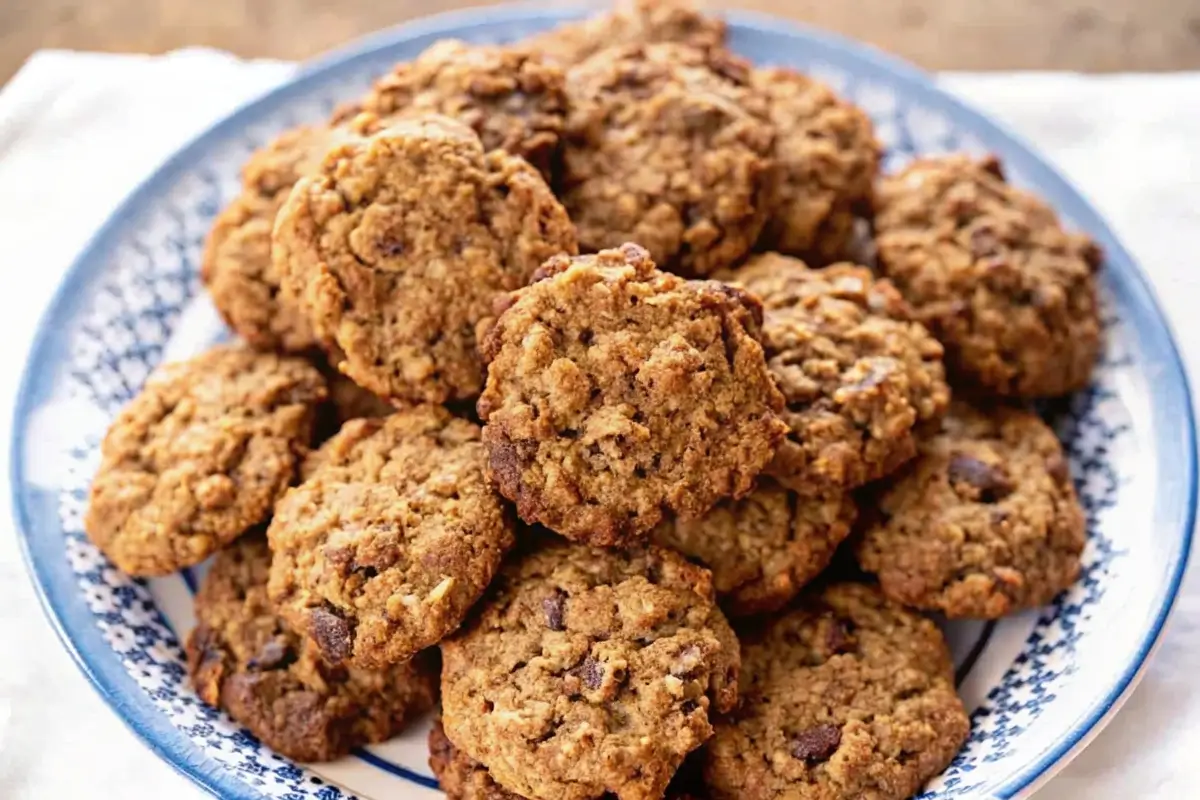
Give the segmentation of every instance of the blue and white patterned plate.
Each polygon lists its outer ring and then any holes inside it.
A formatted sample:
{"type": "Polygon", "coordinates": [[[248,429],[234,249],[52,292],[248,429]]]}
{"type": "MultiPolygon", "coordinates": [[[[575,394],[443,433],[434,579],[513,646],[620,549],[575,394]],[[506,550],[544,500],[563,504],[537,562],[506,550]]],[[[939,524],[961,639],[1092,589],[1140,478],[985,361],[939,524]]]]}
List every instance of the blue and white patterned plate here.
{"type": "MultiPolygon", "coordinates": [[[[377,35],[307,67],[294,81],[228,117],[171,159],[118,209],[73,267],[44,319],[26,369],[15,417],[12,463],[14,509],[26,556],[48,613],[79,665],[117,712],[161,756],[211,791],[227,798],[419,798],[439,796],[427,767],[424,725],[391,742],[362,750],[335,764],[299,767],[269,751],[222,714],[203,706],[187,685],[179,641],[192,624],[190,601],[197,574],[143,582],[121,576],[86,540],[80,527],[88,485],[106,423],[162,359],[186,356],[224,335],[214,312],[197,289],[197,259],[211,217],[236,192],[238,167],[249,153],[283,128],[324,117],[336,102],[358,95],[373,76],[447,35],[478,42],[514,40],[578,12],[509,7],[439,16],[377,35]]],[[[792,65],[816,74],[871,112],[889,149],[889,169],[916,154],[960,149],[997,152],[1014,180],[1046,197],[1070,224],[1096,237],[1108,256],[1103,274],[1108,348],[1092,388],[1048,411],[1065,440],[1090,527],[1083,578],[1051,606],[992,625],[956,624],[948,627],[973,728],[968,744],[924,798],[1024,798],[1094,736],[1131,690],[1160,636],[1186,564],[1193,526],[1196,468],[1194,429],[1188,386],[1170,333],[1138,267],[1089,204],[1021,142],[935,87],[923,73],[866,48],[782,21],[732,14],[732,47],[757,62],[792,65]]]]}

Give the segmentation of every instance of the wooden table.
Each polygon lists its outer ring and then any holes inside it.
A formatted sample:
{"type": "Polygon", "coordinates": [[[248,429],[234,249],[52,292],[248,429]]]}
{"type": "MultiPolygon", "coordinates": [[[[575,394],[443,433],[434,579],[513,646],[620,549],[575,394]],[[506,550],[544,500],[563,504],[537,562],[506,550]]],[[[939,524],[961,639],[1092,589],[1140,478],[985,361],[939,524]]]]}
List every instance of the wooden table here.
{"type": "MultiPolygon", "coordinates": [[[[933,69],[1038,69],[1116,71],[1200,69],[1200,0],[769,0],[713,0],[714,5],[732,5],[788,16],[863,39],[933,69]]],[[[367,32],[431,12],[477,5],[484,0],[111,0],[0,0],[0,82],[8,78],[33,50],[48,47],[112,51],[162,52],[192,44],[228,49],[241,55],[302,59],[367,32]]]]}

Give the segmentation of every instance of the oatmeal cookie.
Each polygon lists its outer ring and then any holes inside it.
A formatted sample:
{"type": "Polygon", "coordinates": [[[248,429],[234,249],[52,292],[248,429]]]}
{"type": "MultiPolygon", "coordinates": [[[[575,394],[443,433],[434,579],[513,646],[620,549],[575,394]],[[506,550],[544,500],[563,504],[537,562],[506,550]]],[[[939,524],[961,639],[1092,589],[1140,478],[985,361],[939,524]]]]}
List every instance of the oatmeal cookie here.
{"type": "Polygon", "coordinates": [[[716,733],[705,750],[705,778],[716,800],[901,800],[918,792],[925,781],[944,770],[966,739],[970,723],[954,688],[953,666],[946,643],[934,623],[889,602],[874,588],[858,584],[835,584],[807,598],[798,608],[743,636],[742,706],[733,717],[716,723],[716,733]]]}
{"type": "Polygon", "coordinates": [[[223,709],[274,750],[298,761],[329,761],[342,756],[358,745],[382,741],[398,733],[412,718],[433,707],[438,685],[436,652],[422,653],[411,661],[370,672],[325,663],[311,640],[298,636],[280,619],[268,598],[266,588],[271,555],[262,532],[247,535],[218,555],[195,599],[197,623],[186,644],[188,670],[201,700],[223,709]]]}
{"type": "Polygon", "coordinates": [[[484,479],[484,453],[478,427],[436,406],[417,406],[381,419],[354,419],[318,451],[318,462],[304,482],[278,502],[268,533],[274,557],[269,588],[283,618],[296,629],[314,638],[327,660],[371,669],[405,661],[454,630],[491,580],[514,539],[512,518],[484,479]]]}
{"type": "Polygon", "coordinates": [[[503,495],[516,503],[520,517],[576,540],[605,545],[629,543],[643,537],[669,512],[690,519],[701,515],[724,496],[741,497],[750,491],[755,477],[771,458],[787,427],[775,416],[783,402],[768,373],[757,337],[760,308],[748,294],[713,281],[689,281],[657,270],[643,248],[630,245],[578,258],[557,257],[547,262],[529,287],[513,294],[498,321],[483,338],[482,347],[488,366],[487,384],[478,405],[488,451],[490,474],[503,495]]]}
{"type": "Polygon", "coordinates": [[[1094,275],[1103,260],[1099,248],[1085,236],[1065,232],[1053,211],[1037,198],[1006,183],[998,161],[957,155],[916,161],[900,173],[882,180],[877,188],[875,224],[878,258],[882,269],[912,305],[917,315],[946,346],[948,367],[958,377],[999,395],[1030,398],[1062,395],[1087,386],[1101,346],[1101,328],[1094,275]]]}
{"type": "Polygon", "coordinates": [[[856,506],[848,493],[835,492],[825,496],[802,497],[769,480],[760,480],[758,487],[741,500],[721,502],[705,516],[695,520],[667,520],[653,532],[652,541],[673,548],[712,570],[715,589],[727,613],[738,616],[776,611],[788,603],[808,583],[829,565],[839,544],[846,538],[856,517],[856,506]]]}
{"type": "Polygon", "coordinates": [[[442,692],[445,733],[458,748],[486,766],[493,780],[518,795],[586,800],[610,793],[620,800],[660,798],[685,756],[711,735],[710,713],[730,710],[735,703],[739,660],[737,639],[715,605],[709,573],[670,551],[654,548],[625,551],[595,549],[554,539],[505,566],[493,592],[461,632],[443,642],[442,692]]]}
{"type": "Polygon", "coordinates": [[[737,262],[750,250],[767,220],[775,175],[771,154],[775,132],[767,117],[765,100],[750,85],[750,66],[723,50],[705,50],[670,44],[623,47],[605,51],[571,70],[566,81],[572,106],[568,119],[561,197],[578,229],[581,246],[586,253],[632,241],[645,246],[662,269],[701,277],[737,262]]]}
{"type": "MultiPolygon", "coordinates": [[[[446,737],[442,722],[438,719],[429,733],[430,767],[439,783],[439,787],[449,800],[524,800],[521,796],[507,790],[494,781],[485,767],[458,748],[446,737]]],[[[677,772],[677,776],[667,788],[664,800],[702,800],[703,794],[693,784],[694,780],[690,774],[681,777],[677,772]]]]}
{"type": "Polygon", "coordinates": [[[949,390],[945,382],[941,346],[920,324],[906,320],[909,310],[890,282],[873,279],[867,269],[843,263],[821,270],[810,270],[801,261],[776,254],[763,254],[725,277],[760,297],[765,307],[762,341],[770,369],[787,402],[783,417],[791,429],[768,471],[789,488],[807,494],[850,489],[886,475],[916,454],[916,429],[939,418],[949,402],[949,390]]]}
{"type": "Polygon", "coordinates": [[[999,408],[983,411],[955,402],[940,434],[923,443],[920,458],[881,495],[878,521],[866,530],[856,552],[863,569],[878,574],[884,593],[907,606],[940,611],[949,617],[997,618],[1023,608],[1044,605],[1077,579],[1085,537],[1085,516],[1079,504],[1060,443],[1052,431],[1036,415],[1022,410],[999,408]]]}
{"type": "Polygon", "coordinates": [[[134,576],[162,575],[198,563],[268,517],[275,502],[293,480],[311,440],[316,409],[326,396],[325,384],[317,370],[302,360],[261,353],[239,345],[218,346],[195,358],[161,367],[112,423],[101,446],[101,465],[92,483],[85,526],[89,537],[121,571],[134,576]]]}
{"type": "Polygon", "coordinates": [[[615,45],[631,45],[674,42],[699,47],[721,47],[726,40],[726,25],[723,20],[704,15],[695,4],[684,0],[618,0],[611,12],[561,26],[528,40],[528,45],[549,60],[571,67],[599,52],[615,45]]]}
{"type": "Polygon", "coordinates": [[[820,265],[848,256],[857,212],[867,211],[882,149],[874,134],[870,119],[861,109],[840,99],[826,85],[788,68],[754,69],[750,84],[767,97],[770,117],[778,132],[773,153],[780,172],[778,195],[758,247],[804,257],[820,265]]]}
{"type": "MultiPolygon", "coordinates": [[[[408,120],[341,145],[328,155],[320,172],[298,182],[277,218],[273,251],[276,267],[331,353],[342,353],[339,369],[361,386],[386,399],[439,402],[473,398],[480,390],[482,368],[475,344],[475,325],[489,315],[497,294],[523,286],[542,262],[557,252],[576,253],[575,229],[537,171],[523,160],[498,150],[487,154],[471,130],[442,116],[408,120]]],[[[354,120],[357,130],[373,130],[378,121],[365,113],[354,120]]]]}
{"type": "Polygon", "coordinates": [[[310,324],[291,298],[281,291],[280,280],[271,260],[271,233],[278,212],[296,181],[303,175],[316,170],[322,157],[338,140],[338,132],[322,127],[303,127],[286,132],[251,157],[242,170],[243,190],[217,217],[207,238],[201,262],[201,277],[218,311],[228,325],[251,345],[264,350],[279,350],[298,353],[314,347],[316,343],[310,324]]]}
{"type": "Polygon", "coordinates": [[[534,49],[520,45],[506,46],[475,45],[455,40],[441,40],[430,47],[414,60],[397,64],[390,73],[379,79],[365,97],[335,114],[334,123],[347,121],[360,111],[373,112],[386,122],[417,114],[441,114],[463,123],[477,132],[486,151],[501,149],[527,160],[550,181],[557,157],[567,106],[563,69],[544,62],[534,49]]]}

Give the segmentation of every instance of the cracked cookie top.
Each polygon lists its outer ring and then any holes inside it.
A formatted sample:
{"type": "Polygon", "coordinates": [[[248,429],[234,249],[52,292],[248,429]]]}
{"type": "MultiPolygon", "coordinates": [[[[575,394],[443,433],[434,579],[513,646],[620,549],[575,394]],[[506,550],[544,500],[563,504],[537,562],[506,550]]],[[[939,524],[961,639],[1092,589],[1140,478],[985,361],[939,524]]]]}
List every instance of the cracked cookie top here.
{"type": "Polygon", "coordinates": [[[283,622],[266,594],[271,555],[262,531],[245,536],[217,556],[194,600],[197,625],[188,637],[186,648],[189,672],[200,698],[210,705],[222,708],[271,748],[292,759],[303,761],[329,761],[341,756],[360,744],[383,741],[396,734],[413,718],[432,707],[437,693],[437,659],[427,652],[407,662],[372,671],[332,665],[325,661],[312,640],[298,635],[283,622]]]}
{"type": "Polygon", "coordinates": [[[101,446],[101,464],[91,486],[85,528],[90,538],[122,571],[135,576],[163,575],[198,563],[268,517],[275,502],[293,481],[311,440],[317,407],[326,397],[326,384],[316,369],[303,360],[256,352],[242,345],[218,346],[190,360],[161,366],[112,423],[101,446]]]}
{"type": "Polygon", "coordinates": [[[333,121],[347,121],[362,110],[376,114],[387,124],[404,117],[431,113],[443,115],[469,126],[480,138],[485,151],[502,149],[526,160],[551,181],[567,109],[564,74],[560,68],[545,62],[535,48],[521,45],[499,46],[470,44],[456,40],[441,40],[422,52],[416,59],[396,64],[392,71],[376,81],[371,90],[356,103],[339,110],[333,121]]]}
{"type": "Polygon", "coordinates": [[[1020,397],[1058,396],[1086,387],[1100,350],[1102,335],[1094,274],[1103,260],[1098,246],[1085,236],[1065,232],[1053,210],[1037,198],[1006,183],[998,160],[953,155],[919,160],[880,182],[876,193],[874,226],[880,267],[907,299],[916,314],[947,347],[947,365],[955,376],[997,394],[1020,397]]]}
{"type": "Polygon", "coordinates": [[[970,723],[954,687],[953,666],[948,648],[936,624],[887,600],[876,588],[857,584],[836,584],[808,596],[795,609],[743,634],[742,705],[732,716],[717,723],[715,735],[705,750],[705,780],[716,800],[774,800],[785,797],[806,800],[902,800],[918,792],[925,781],[942,771],[966,740],[970,723]]]}
{"type": "Polygon", "coordinates": [[[417,406],[383,418],[351,420],[316,453],[305,481],[278,502],[268,533],[274,558],[269,589],[283,617],[297,630],[313,638],[328,661],[372,668],[405,661],[454,630],[486,588],[514,540],[512,519],[484,478],[484,453],[478,427],[436,406],[417,406]]]}
{"type": "Polygon", "coordinates": [[[786,426],[775,416],[782,401],[768,374],[757,336],[760,308],[748,294],[713,281],[689,281],[657,270],[645,250],[633,244],[577,258],[558,257],[548,262],[530,286],[513,294],[481,345],[488,365],[487,384],[478,404],[492,479],[526,522],[542,524],[569,538],[605,545],[642,539],[667,513],[691,517],[702,515],[720,498],[749,493],[755,477],[772,457],[786,426]]]}
{"type": "Polygon", "coordinates": [[[653,548],[624,551],[596,549],[551,538],[506,566],[493,592],[461,632],[443,643],[443,711],[446,736],[459,748],[486,766],[492,779],[518,795],[583,800],[611,793],[622,800],[659,799],[685,756],[705,741],[711,733],[710,714],[731,709],[735,702],[739,660],[737,640],[714,604],[709,572],[664,549],[653,548]]]}
{"type": "Polygon", "coordinates": [[[951,398],[944,377],[941,345],[918,323],[907,320],[908,309],[890,282],[874,279],[868,269],[846,264],[811,271],[801,261],[776,254],[764,254],[724,277],[761,298],[765,309],[762,339],[769,368],[787,403],[782,416],[791,429],[768,471],[789,489],[808,494],[847,490],[889,474],[915,454],[918,427],[937,421],[951,398]]]}
{"type": "Polygon", "coordinates": [[[920,457],[880,496],[878,518],[865,532],[856,552],[863,569],[878,574],[884,593],[907,606],[940,611],[950,617],[997,618],[1024,608],[1043,605],[1077,579],[1085,540],[1085,516],[1079,504],[1062,447],[1052,430],[1033,413],[1007,408],[981,410],[956,402],[945,420],[942,432],[922,444],[920,457]]]}
{"type": "Polygon", "coordinates": [[[771,153],[776,131],[767,118],[765,99],[750,85],[750,67],[723,49],[701,49],[672,44],[621,47],[602,52],[567,72],[567,87],[572,106],[568,119],[561,197],[578,229],[581,247],[588,252],[633,241],[647,248],[661,269],[701,277],[736,263],[749,252],[766,222],[775,183],[771,153]]]}
{"type": "Polygon", "coordinates": [[[439,116],[406,119],[379,131],[377,118],[365,113],[354,120],[356,130],[373,134],[354,138],[327,153],[320,171],[298,182],[277,218],[273,255],[277,268],[331,354],[342,357],[338,367],[362,387],[386,399],[441,402],[473,398],[480,389],[482,368],[475,344],[475,325],[490,315],[496,295],[523,286],[540,264],[553,254],[577,252],[573,225],[537,171],[526,162],[501,150],[486,153],[477,136],[463,125],[439,116]]]}

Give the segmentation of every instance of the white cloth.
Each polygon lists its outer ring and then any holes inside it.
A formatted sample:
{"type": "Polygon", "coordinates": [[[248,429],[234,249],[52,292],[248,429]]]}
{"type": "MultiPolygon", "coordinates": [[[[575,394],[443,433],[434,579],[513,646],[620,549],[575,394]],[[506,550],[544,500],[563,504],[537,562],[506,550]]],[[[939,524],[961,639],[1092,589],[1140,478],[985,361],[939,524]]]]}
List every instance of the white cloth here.
{"type": "MultiPolygon", "coordinates": [[[[222,114],[286,78],[294,67],[274,62],[244,62],[217,52],[190,50],[157,57],[41,52],[0,93],[0,244],[6,280],[0,296],[0,452],[7,452],[13,394],[35,324],[65,268],[118,202],[164,158],[222,114]]],[[[1200,298],[1200,157],[1200,74],[1096,77],[1029,73],[943,75],[942,84],[1025,135],[1097,205],[1150,275],[1173,322],[1193,376],[1200,376],[1200,316],[1191,305],[1200,298]]],[[[0,639],[0,797],[10,800],[61,798],[181,799],[204,796],[126,730],[69,660],[38,606],[12,536],[5,461],[0,470],[0,639]]],[[[1194,797],[1194,757],[1200,746],[1200,580],[1193,573],[1159,652],[1132,700],[1087,750],[1037,795],[1040,800],[1194,797]]]]}

